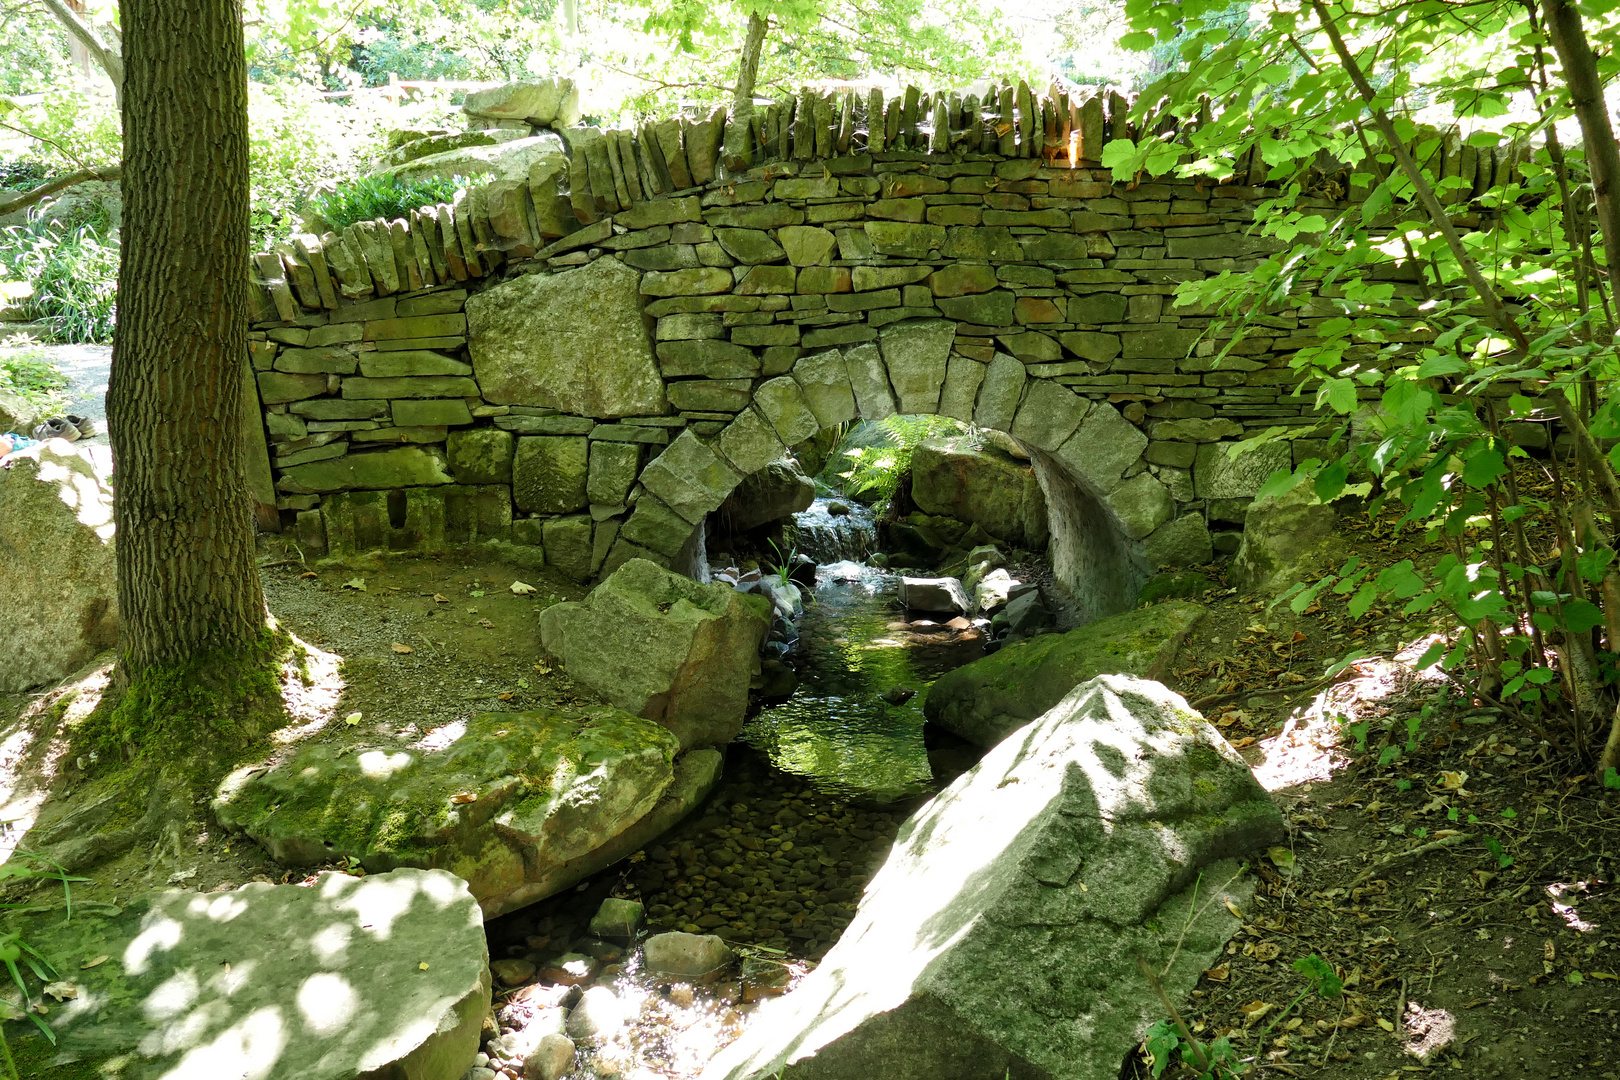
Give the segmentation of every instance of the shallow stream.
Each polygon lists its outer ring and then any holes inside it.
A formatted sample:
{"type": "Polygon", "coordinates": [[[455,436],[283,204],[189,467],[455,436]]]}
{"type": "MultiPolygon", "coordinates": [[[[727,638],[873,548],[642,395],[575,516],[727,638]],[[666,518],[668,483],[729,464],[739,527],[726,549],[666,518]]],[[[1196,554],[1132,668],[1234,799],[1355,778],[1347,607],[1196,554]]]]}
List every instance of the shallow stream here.
{"type": "MultiPolygon", "coordinates": [[[[612,989],[625,1022],[609,1039],[581,1041],[572,1080],[612,1075],[643,1080],[696,1077],[712,1055],[742,1032],[760,1002],[791,988],[844,932],[866,883],[886,858],[899,825],[922,800],[973,762],[970,752],[926,741],[922,705],[928,685],[942,674],[983,654],[984,634],[966,622],[909,621],[896,602],[897,576],[852,560],[872,553],[871,513],[853,503],[848,514],[829,514],[828,500],[819,500],[801,516],[800,549],[824,562],[796,624],[797,640],[787,658],[800,678],[790,697],[763,702],[728,751],[723,780],[705,805],[655,844],[572,891],[489,924],[491,957],[534,964],[533,988],[496,989],[503,1029],[560,1023],[559,1013],[537,1012],[523,1003],[571,1005],[581,992],[558,987],[559,978],[612,989]],[[647,934],[670,930],[722,935],[738,959],[711,981],[692,983],[644,972],[640,947],[625,948],[593,938],[585,928],[600,902],[610,895],[636,897],[646,905],[647,934]]],[[[521,1064],[495,1055],[487,1067],[521,1077],[521,1064]]]]}

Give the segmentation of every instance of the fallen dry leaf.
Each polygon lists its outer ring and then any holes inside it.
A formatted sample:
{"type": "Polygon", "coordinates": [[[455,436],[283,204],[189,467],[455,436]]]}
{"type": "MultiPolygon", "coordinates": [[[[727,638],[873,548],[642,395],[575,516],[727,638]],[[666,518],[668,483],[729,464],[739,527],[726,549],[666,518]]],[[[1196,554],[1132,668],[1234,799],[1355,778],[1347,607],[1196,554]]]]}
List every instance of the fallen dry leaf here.
{"type": "Polygon", "coordinates": [[[450,801],[454,804],[467,804],[476,802],[478,797],[475,793],[467,792],[459,792],[451,796],[450,801]]]}
{"type": "Polygon", "coordinates": [[[1230,964],[1222,964],[1217,967],[1207,970],[1203,973],[1209,980],[1217,982],[1224,982],[1230,977],[1230,964]]]}
{"type": "Polygon", "coordinates": [[[1468,777],[1468,772],[1443,771],[1441,775],[1444,788],[1448,790],[1461,790],[1468,777]]]}
{"type": "Polygon", "coordinates": [[[1235,917],[1241,919],[1243,918],[1242,912],[1234,902],[1230,899],[1224,899],[1223,902],[1228,911],[1235,917]]]}
{"type": "Polygon", "coordinates": [[[1253,1024],[1276,1007],[1273,1003],[1256,1000],[1240,1007],[1240,1011],[1243,1013],[1245,1027],[1253,1024]]]}
{"type": "Polygon", "coordinates": [[[1262,962],[1269,962],[1278,958],[1282,948],[1273,942],[1261,942],[1254,944],[1251,955],[1256,959],[1262,962]]]}
{"type": "Polygon", "coordinates": [[[478,625],[487,629],[495,629],[495,624],[490,620],[486,618],[484,619],[480,619],[478,625]]]}
{"type": "Polygon", "coordinates": [[[367,591],[367,585],[363,578],[355,577],[346,582],[342,583],[341,588],[348,588],[360,591],[367,591]]]}
{"type": "Polygon", "coordinates": [[[345,716],[345,723],[350,726],[355,726],[360,723],[363,715],[361,712],[355,712],[345,716]]]}
{"type": "Polygon", "coordinates": [[[514,693],[510,691],[498,694],[498,700],[505,702],[510,701],[515,697],[514,693]]]}
{"type": "Polygon", "coordinates": [[[59,1002],[67,1000],[76,999],[79,995],[79,988],[70,982],[64,981],[57,981],[46,984],[43,988],[43,993],[53,998],[59,1002]]]}
{"type": "Polygon", "coordinates": [[[439,593],[435,593],[432,598],[437,603],[450,603],[449,598],[439,593]]]}
{"type": "Polygon", "coordinates": [[[301,579],[309,579],[316,578],[319,576],[314,572],[305,572],[299,575],[301,579]]]}
{"type": "Polygon", "coordinates": [[[103,954],[81,965],[81,970],[87,970],[96,967],[105,962],[110,958],[107,954],[103,954]]]}
{"type": "Polygon", "coordinates": [[[396,642],[391,645],[393,652],[400,654],[409,654],[415,652],[411,646],[396,642]]]}
{"type": "Polygon", "coordinates": [[[1393,1032],[1395,1029],[1393,1023],[1383,1017],[1379,1017],[1376,1022],[1379,1028],[1387,1032],[1393,1032]]]}
{"type": "Polygon", "coordinates": [[[419,963],[419,970],[424,971],[429,970],[429,964],[425,961],[419,963]]]}
{"type": "Polygon", "coordinates": [[[523,596],[532,594],[536,592],[535,587],[520,581],[514,580],[509,587],[510,592],[518,596],[523,596]]]}

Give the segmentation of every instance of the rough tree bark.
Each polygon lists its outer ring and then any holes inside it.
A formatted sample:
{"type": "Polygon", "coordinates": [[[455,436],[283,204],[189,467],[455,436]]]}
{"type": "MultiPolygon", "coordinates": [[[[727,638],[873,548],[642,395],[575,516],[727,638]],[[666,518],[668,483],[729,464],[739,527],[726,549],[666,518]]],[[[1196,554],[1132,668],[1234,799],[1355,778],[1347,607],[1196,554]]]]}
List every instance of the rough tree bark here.
{"type": "Polygon", "coordinates": [[[266,630],[266,616],[254,555],[252,514],[244,474],[240,417],[246,344],[249,211],[246,69],[240,0],[122,0],[125,64],[122,252],[119,279],[119,321],[107,403],[116,471],[115,510],[123,678],[127,681],[193,671],[196,664],[247,656],[266,630]]]}
{"type": "Polygon", "coordinates": [[[756,10],[749,15],[743,51],[739,63],[738,76],[724,144],[724,162],[729,172],[740,173],[752,165],[754,107],[753,100],[763,42],[768,29],[768,20],[756,10]]]}

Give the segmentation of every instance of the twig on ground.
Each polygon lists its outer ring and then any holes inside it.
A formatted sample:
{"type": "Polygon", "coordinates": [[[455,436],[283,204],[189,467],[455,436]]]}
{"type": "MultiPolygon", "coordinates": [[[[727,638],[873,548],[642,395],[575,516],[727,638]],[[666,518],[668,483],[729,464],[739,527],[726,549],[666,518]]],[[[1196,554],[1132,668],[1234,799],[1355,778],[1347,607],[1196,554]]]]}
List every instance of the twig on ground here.
{"type": "Polygon", "coordinates": [[[1472,833],[1460,833],[1430,842],[1411,849],[1387,856],[1375,863],[1351,882],[1349,888],[1358,887],[1388,869],[1403,862],[1440,849],[1457,846],[1473,838],[1472,833]]]}

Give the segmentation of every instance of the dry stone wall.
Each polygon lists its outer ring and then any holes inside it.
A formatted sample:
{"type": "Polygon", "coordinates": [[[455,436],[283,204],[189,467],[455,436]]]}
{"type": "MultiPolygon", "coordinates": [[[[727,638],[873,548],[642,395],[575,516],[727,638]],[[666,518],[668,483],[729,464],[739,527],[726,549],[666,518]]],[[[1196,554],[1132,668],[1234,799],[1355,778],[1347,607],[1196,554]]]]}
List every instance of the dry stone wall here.
{"type": "Polygon", "coordinates": [[[1056,573],[1095,614],[1131,606],[1138,583],[1155,568],[1207,562],[1216,548],[1234,551],[1247,503],[1291,451],[1281,443],[1233,460],[1226,447],[1261,426],[1317,424],[1307,397],[1294,397],[1288,359],[1331,308],[1279,315],[1217,367],[1206,315],[1174,306],[1176,284],[1254,263],[1269,242],[1249,235],[1254,201],[1272,193],[1258,184],[1163,179],[1119,185],[1093,161],[1107,133],[1128,134],[1105,101],[1041,100],[1020,87],[995,95],[993,106],[908,93],[889,106],[811,97],[728,126],[724,114],[621,132],[563,129],[568,154],[535,162],[528,181],[496,180],[406,220],[369,222],[257,256],[252,354],[275,485],[258,493],[309,546],[337,553],[491,541],[585,581],[636,557],[693,568],[703,521],[741,480],[828,425],[901,413],[941,413],[1009,433],[1030,450],[1048,497],[1056,573]]]}

